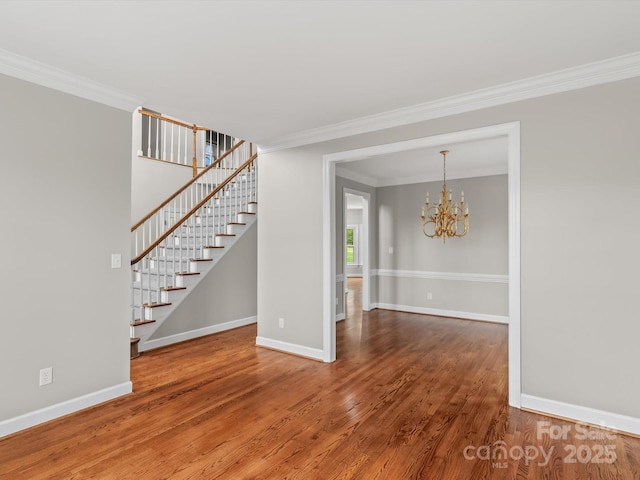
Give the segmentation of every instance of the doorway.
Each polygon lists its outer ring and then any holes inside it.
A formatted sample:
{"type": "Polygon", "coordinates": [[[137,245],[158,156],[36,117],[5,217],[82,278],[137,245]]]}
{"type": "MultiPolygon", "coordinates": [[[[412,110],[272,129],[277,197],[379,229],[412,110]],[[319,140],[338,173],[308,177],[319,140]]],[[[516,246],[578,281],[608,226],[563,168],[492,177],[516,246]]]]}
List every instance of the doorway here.
{"type": "MultiPolygon", "coordinates": [[[[359,302],[363,311],[371,310],[370,301],[370,198],[369,193],[347,188],[343,188],[343,220],[342,224],[343,238],[343,286],[346,294],[348,278],[362,278],[359,302]]],[[[347,314],[347,303],[345,297],[344,308],[344,313],[347,314]]]]}
{"type": "Polygon", "coordinates": [[[509,405],[520,408],[521,404],[521,334],[520,289],[521,281],[520,260],[521,256],[520,241],[520,122],[508,123],[387,144],[328,154],[323,157],[323,317],[323,361],[332,363],[336,358],[335,311],[334,299],[336,294],[336,226],[335,204],[336,186],[335,175],[337,163],[366,159],[388,153],[402,152],[422,148],[503,136],[507,139],[508,161],[508,239],[509,251],[508,281],[509,352],[508,367],[509,405]]]}

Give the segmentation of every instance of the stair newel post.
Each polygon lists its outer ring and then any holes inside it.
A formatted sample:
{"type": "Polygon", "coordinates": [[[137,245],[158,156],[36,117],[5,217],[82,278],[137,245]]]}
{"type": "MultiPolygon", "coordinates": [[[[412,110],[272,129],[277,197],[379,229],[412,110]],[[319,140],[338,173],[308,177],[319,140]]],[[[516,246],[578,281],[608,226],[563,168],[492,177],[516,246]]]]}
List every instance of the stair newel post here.
{"type": "Polygon", "coordinates": [[[192,161],[193,177],[196,177],[198,172],[197,171],[197,154],[196,156],[197,148],[197,133],[198,129],[196,124],[193,124],[192,131],[193,129],[193,156],[192,161]]]}

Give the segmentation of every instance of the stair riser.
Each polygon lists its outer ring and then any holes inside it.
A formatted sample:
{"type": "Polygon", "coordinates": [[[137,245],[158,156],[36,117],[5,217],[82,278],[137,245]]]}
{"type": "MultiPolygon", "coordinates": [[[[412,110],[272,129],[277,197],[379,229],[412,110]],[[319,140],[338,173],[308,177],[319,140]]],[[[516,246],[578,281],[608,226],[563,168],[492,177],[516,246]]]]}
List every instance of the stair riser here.
{"type": "Polygon", "coordinates": [[[239,235],[246,229],[246,225],[228,224],[230,225],[227,225],[226,233],[239,235]]]}
{"type": "Polygon", "coordinates": [[[215,246],[222,246],[226,248],[230,247],[235,241],[237,237],[233,236],[217,236],[215,239],[215,246]]]}
{"type": "Polygon", "coordinates": [[[239,214],[238,215],[238,222],[242,223],[246,223],[248,225],[252,223],[255,219],[256,215],[253,214],[241,213],[239,214]]]}

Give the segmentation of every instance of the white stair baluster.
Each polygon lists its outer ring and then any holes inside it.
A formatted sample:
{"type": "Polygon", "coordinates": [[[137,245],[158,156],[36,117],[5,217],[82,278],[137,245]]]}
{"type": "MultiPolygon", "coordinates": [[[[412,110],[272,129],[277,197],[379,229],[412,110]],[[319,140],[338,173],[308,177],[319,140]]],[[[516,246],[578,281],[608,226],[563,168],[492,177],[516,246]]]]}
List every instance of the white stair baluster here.
{"type": "Polygon", "coordinates": [[[160,131],[161,127],[159,118],[155,118],[156,122],[155,143],[155,158],[158,159],[160,158],[159,149],[159,141],[160,131]]]}
{"type": "Polygon", "coordinates": [[[169,122],[163,122],[163,151],[162,158],[163,160],[167,160],[166,146],[167,144],[167,123],[169,122]]]}

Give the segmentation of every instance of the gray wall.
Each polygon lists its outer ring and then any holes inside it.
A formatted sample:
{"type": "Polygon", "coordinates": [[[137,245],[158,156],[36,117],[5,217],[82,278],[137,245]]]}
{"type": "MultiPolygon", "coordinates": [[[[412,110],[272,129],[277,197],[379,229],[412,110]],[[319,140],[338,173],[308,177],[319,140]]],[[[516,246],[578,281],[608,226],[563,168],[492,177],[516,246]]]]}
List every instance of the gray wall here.
{"type": "Polygon", "coordinates": [[[2,171],[0,178],[0,202],[4,207],[0,249],[3,253],[2,318],[0,322],[0,376],[2,387],[0,421],[5,420],[103,389],[129,382],[129,319],[130,287],[129,252],[131,157],[131,114],[0,74],[0,136],[2,171]],[[38,387],[39,369],[53,366],[53,384],[38,387]],[[111,253],[121,253],[123,268],[110,269],[111,253]]]}
{"type": "Polygon", "coordinates": [[[640,226],[629,217],[640,208],[639,114],[640,80],[636,78],[491,108],[284,151],[273,152],[261,157],[260,200],[267,212],[261,219],[258,253],[258,329],[276,339],[322,347],[322,154],[516,121],[521,121],[521,273],[522,393],[640,418],[640,384],[635,382],[640,324],[637,320],[637,272],[640,268],[640,226]],[[296,315],[296,332],[273,328],[276,315],[284,309],[296,315]],[[286,227],[290,218],[296,218],[296,248],[283,250],[286,227]],[[293,192],[287,193],[286,186],[293,186],[293,192]]]}
{"type": "Polygon", "coordinates": [[[169,196],[193,178],[192,169],[180,165],[167,163],[139,157],[135,154],[132,159],[131,206],[131,224],[135,223],[156,207],[169,196]]]}
{"type": "Polygon", "coordinates": [[[508,316],[508,285],[504,283],[469,281],[445,280],[422,277],[414,272],[508,275],[508,230],[507,175],[464,179],[448,180],[447,185],[453,192],[453,200],[459,202],[460,192],[465,191],[466,204],[470,204],[470,230],[464,238],[449,238],[445,244],[442,239],[428,238],[423,234],[419,214],[428,190],[432,201],[437,201],[443,182],[433,182],[378,188],[379,240],[379,269],[411,272],[408,276],[391,272],[392,276],[378,276],[379,302],[391,306],[416,307],[504,316],[508,316]],[[427,292],[431,292],[433,298],[428,301],[427,292]],[[388,252],[393,246],[393,254],[388,252]]]}
{"type": "Polygon", "coordinates": [[[151,340],[162,338],[224,323],[256,316],[257,306],[257,222],[254,222],[225,255],[220,259],[209,273],[152,336],[151,340]]]}
{"type": "Polygon", "coordinates": [[[293,149],[272,154],[267,153],[259,155],[258,196],[260,223],[258,231],[258,336],[298,345],[313,349],[322,348],[322,184],[322,165],[317,156],[303,149],[293,149]],[[278,328],[278,318],[285,319],[285,328],[278,328]]]}

